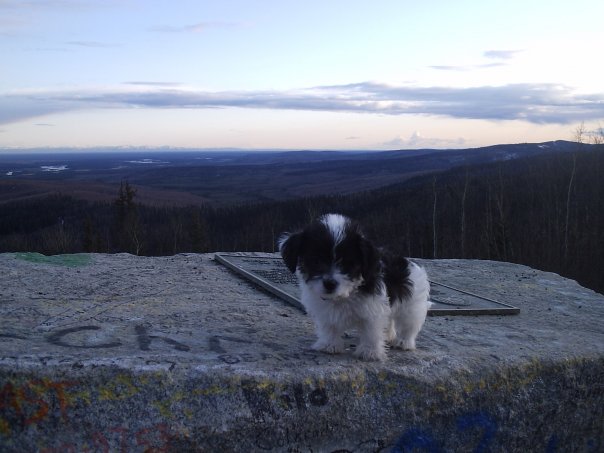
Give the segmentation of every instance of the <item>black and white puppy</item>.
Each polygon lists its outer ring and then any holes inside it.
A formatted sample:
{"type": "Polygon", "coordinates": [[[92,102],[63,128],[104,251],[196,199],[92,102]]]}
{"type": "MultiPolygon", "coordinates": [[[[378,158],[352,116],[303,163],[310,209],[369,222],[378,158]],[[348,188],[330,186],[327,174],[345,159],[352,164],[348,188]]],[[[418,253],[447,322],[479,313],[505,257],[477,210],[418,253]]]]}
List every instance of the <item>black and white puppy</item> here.
{"type": "Polygon", "coordinates": [[[301,291],[301,301],[314,322],[318,339],[313,345],[313,349],[331,353],[339,353],[345,350],[343,336],[346,330],[357,329],[360,338],[354,354],[365,360],[383,360],[386,356],[386,342],[392,347],[408,350],[415,349],[415,340],[425,321],[430,303],[428,299],[430,288],[427,274],[423,268],[403,257],[391,255],[375,247],[363,234],[358,224],[346,217],[338,214],[326,214],[299,232],[283,234],[279,241],[279,249],[285,263],[291,272],[297,275],[301,291]]]}

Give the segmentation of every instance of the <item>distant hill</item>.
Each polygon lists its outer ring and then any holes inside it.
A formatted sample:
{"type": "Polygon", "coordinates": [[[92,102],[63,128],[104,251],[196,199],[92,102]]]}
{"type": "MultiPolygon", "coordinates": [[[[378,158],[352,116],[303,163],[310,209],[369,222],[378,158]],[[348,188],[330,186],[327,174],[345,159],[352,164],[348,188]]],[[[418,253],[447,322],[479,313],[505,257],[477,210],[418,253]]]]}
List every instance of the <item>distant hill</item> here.
{"type": "Polygon", "coordinates": [[[103,157],[94,167],[81,161],[26,161],[19,177],[5,176],[0,188],[0,251],[34,251],[47,254],[85,252],[125,252],[147,255],[169,255],[184,252],[233,251],[273,251],[280,233],[298,228],[316,216],[328,212],[341,212],[361,221],[368,235],[380,244],[392,247],[404,255],[426,258],[478,258],[521,263],[576,279],[582,284],[604,294],[604,145],[581,145],[565,142],[550,144],[500,146],[473,150],[406,152],[334,154],[330,152],[322,157],[304,152],[285,156],[295,162],[284,162],[275,155],[242,154],[216,157],[228,162],[191,165],[155,162],[165,158],[140,156],[141,163],[126,163],[123,156],[103,157]],[[59,187],[73,189],[49,196],[59,187]],[[106,169],[121,162],[125,168],[106,169]],[[107,201],[92,198],[101,192],[107,201]]]}
{"type": "Polygon", "coordinates": [[[403,182],[418,175],[444,171],[455,167],[482,164],[550,153],[567,152],[577,149],[577,143],[565,141],[554,141],[545,143],[500,145],[479,148],[443,150],[345,151],[212,151],[149,149],[102,152],[91,150],[75,152],[35,153],[24,151],[20,154],[0,152],[0,203],[23,199],[44,197],[54,193],[69,194],[78,199],[93,201],[112,201],[120,181],[127,180],[138,188],[138,202],[149,205],[176,206],[206,204],[221,205],[293,199],[298,197],[331,194],[347,194],[403,182]]]}

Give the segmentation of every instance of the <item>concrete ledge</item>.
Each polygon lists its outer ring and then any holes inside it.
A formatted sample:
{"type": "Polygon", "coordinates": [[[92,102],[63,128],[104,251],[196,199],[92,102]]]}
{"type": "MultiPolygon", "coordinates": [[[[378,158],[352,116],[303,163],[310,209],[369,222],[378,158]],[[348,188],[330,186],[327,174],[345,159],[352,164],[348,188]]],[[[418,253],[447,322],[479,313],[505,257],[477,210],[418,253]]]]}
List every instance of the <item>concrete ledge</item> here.
{"type": "Polygon", "coordinates": [[[379,365],[360,362],[348,355],[331,356],[308,350],[313,338],[312,324],[304,314],[250,285],[213,260],[211,255],[182,255],[164,258],[145,258],[128,255],[82,255],[47,258],[32,254],[1,254],[0,263],[0,452],[135,451],[412,451],[602,451],[604,447],[604,297],[559,276],[508,263],[460,260],[422,261],[433,277],[520,307],[518,316],[429,318],[414,352],[390,351],[388,361],[379,365]]]}

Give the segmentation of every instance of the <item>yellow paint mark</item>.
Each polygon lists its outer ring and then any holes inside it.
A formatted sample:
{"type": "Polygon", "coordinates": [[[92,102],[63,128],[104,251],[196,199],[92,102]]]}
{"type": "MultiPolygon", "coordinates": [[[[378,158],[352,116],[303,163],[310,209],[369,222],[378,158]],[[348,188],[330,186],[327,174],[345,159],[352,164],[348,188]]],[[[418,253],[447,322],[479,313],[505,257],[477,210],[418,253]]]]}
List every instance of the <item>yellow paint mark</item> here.
{"type": "Polygon", "coordinates": [[[68,403],[69,407],[74,405],[76,400],[80,400],[85,402],[87,405],[91,405],[91,398],[90,391],[86,390],[81,390],[83,391],[72,393],[66,393],[66,399],[68,403]]]}
{"type": "Polygon", "coordinates": [[[358,397],[363,397],[366,391],[366,384],[364,376],[360,375],[356,377],[351,381],[351,385],[355,393],[358,397]]]}
{"type": "Polygon", "coordinates": [[[231,382],[230,384],[226,385],[213,385],[199,389],[194,389],[192,392],[193,395],[198,396],[212,396],[225,394],[230,393],[234,393],[237,391],[237,387],[235,383],[231,382]]]}
{"type": "Polygon", "coordinates": [[[366,391],[366,384],[365,375],[361,374],[358,374],[354,376],[351,376],[347,374],[342,374],[337,377],[343,383],[349,383],[351,388],[357,397],[361,397],[365,395],[366,391]]]}
{"type": "Polygon", "coordinates": [[[163,402],[157,401],[152,403],[158,410],[161,416],[165,418],[173,418],[173,415],[171,409],[171,402],[168,400],[163,402]]]}
{"type": "Polygon", "coordinates": [[[0,419],[0,434],[7,436],[11,435],[10,434],[10,431],[9,426],[7,421],[3,419],[0,419]]]}
{"type": "Polygon", "coordinates": [[[185,395],[184,392],[175,392],[174,396],[173,396],[172,400],[176,402],[183,401],[181,400],[185,399],[185,395]]]}
{"type": "Polygon", "coordinates": [[[445,393],[447,392],[447,388],[445,386],[441,385],[436,385],[435,388],[438,392],[445,393]]]}
{"type": "Polygon", "coordinates": [[[274,383],[269,380],[258,381],[257,388],[260,390],[265,390],[270,387],[274,386],[274,383]]]}
{"type": "Polygon", "coordinates": [[[121,400],[129,398],[139,393],[139,389],[134,385],[130,376],[125,374],[116,375],[116,378],[105,386],[99,387],[98,391],[99,391],[100,400],[121,400]]]}
{"type": "Polygon", "coordinates": [[[193,395],[198,396],[202,395],[203,396],[217,395],[225,393],[227,393],[227,389],[221,386],[217,385],[212,385],[212,386],[201,389],[196,389],[192,391],[193,395]]]}

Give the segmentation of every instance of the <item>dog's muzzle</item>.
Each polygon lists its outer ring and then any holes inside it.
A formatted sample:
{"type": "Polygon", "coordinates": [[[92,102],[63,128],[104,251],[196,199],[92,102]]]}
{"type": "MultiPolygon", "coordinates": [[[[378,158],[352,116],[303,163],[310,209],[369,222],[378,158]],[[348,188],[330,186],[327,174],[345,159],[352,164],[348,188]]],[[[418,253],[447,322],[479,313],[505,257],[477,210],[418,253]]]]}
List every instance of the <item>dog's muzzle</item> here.
{"type": "Polygon", "coordinates": [[[323,278],[323,287],[326,294],[333,294],[336,289],[338,285],[338,283],[334,278],[330,277],[327,277],[323,278]]]}

